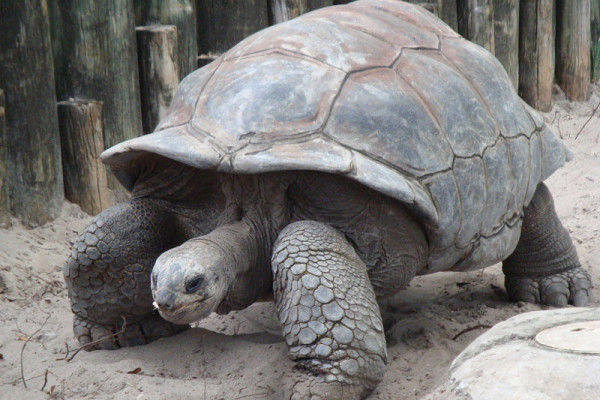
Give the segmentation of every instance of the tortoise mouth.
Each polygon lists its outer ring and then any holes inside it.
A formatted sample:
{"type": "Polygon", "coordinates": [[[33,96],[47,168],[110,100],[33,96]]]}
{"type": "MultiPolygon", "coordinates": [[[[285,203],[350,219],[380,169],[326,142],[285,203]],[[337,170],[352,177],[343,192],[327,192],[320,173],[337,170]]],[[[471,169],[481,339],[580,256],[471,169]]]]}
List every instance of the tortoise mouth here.
{"type": "Polygon", "coordinates": [[[153,304],[158,311],[161,317],[170,322],[177,324],[187,324],[198,321],[206,317],[217,308],[218,304],[215,304],[214,295],[200,299],[196,299],[188,302],[177,304],[167,309],[159,306],[155,301],[153,304]]]}

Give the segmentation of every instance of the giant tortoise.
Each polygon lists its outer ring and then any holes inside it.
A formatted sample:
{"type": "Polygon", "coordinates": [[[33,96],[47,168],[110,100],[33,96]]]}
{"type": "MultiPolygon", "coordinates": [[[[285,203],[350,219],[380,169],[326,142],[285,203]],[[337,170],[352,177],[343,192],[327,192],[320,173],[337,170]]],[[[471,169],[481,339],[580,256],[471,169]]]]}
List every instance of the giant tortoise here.
{"type": "Polygon", "coordinates": [[[106,151],[101,157],[131,194],[131,200],[102,211],[80,236],[64,269],[74,317],[74,332],[80,343],[103,349],[137,345],[176,333],[210,314],[242,309],[272,293],[289,351],[298,368],[284,377],[288,398],[363,398],[381,381],[387,360],[385,337],[378,303],[406,287],[414,276],[439,271],[468,271],[503,262],[507,292],[512,299],[556,305],[585,305],[591,293],[590,276],[581,267],[569,235],[558,220],[549,191],[542,182],[572,156],[536,112],[519,99],[501,65],[489,52],[465,40],[425,9],[395,0],[361,0],[347,5],[321,9],[254,34],[181,82],[168,114],[152,134],[126,141],[106,151]]]}

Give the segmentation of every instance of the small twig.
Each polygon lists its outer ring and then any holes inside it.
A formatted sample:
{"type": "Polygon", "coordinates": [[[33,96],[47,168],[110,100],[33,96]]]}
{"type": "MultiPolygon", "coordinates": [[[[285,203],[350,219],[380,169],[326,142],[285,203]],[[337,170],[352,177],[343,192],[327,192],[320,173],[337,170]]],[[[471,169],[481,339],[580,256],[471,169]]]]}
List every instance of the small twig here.
{"type": "Polygon", "coordinates": [[[575,136],[575,140],[577,140],[577,139],[585,127],[590,121],[596,113],[598,109],[600,106],[600,101],[597,106],[594,109],[591,115],[588,119],[583,125],[575,136]]]}
{"type": "Polygon", "coordinates": [[[68,358],[70,350],[68,345],[69,344],[65,342],[66,352],[64,359],[65,357],[65,359],[68,358]]]}
{"type": "Polygon", "coordinates": [[[123,322],[123,326],[119,331],[109,335],[104,336],[94,341],[85,344],[74,350],[73,354],[69,358],[68,355],[69,349],[67,344],[67,355],[63,358],[57,360],[63,360],[70,363],[74,358],[80,351],[92,346],[99,344],[114,338],[123,333],[124,333],[126,326],[126,320],[122,315],[123,322]]]}
{"type": "Polygon", "coordinates": [[[235,400],[236,400],[253,397],[258,396],[262,396],[269,395],[269,393],[267,392],[261,392],[257,393],[254,393],[241,396],[235,397],[235,400]]]}
{"type": "Polygon", "coordinates": [[[550,125],[553,125],[555,120],[556,120],[557,115],[560,119],[560,113],[559,111],[555,111],[554,116],[551,122],[550,121],[550,125]]]}
{"type": "Polygon", "coordinates": [[[43,391],[47,383],[48,373],[48,369],[46,369],[44,375],[44,380],[43,385],[40,390],[41,391],[43,391]]]}
{"type": "Polygon", "coordinates": [[[462,335],[471,331],[478,329],[487,329],[492,327],[490,325],[486,325],[480,324],[472,327],[467,328],[461,331],[452,338],[452,340],[456,340],[457,339],[462,335]]]}
{"type": "Polygon", "coordinates": [[[562,140],[563,138],[562,132],[560,126],[561,116],[559,115],[557,122],[557,127],[559,134],[560,139],[562,140]]]}
{"type": "Polygon", "coordinates": [[[48,248],[35,244],[31,244],[31,246],[36,248],[48,251],[56,251],[59,249],[55,248],[48,248]]]}
{"type": "Polygon", "coordinates": [[[56,281],[52,282],[45,279],[36,274],[31,274],[31,276],[32,276],[49,285],[49,286],[53,286],[55,287],[57,286],[57,282],[56,281]]]}
{"type": "Polygon", "coordinates": [[[21,377],[24,387],[27,389],[26,379],[25,378],[24,373],[23,356],[25,348],[27,344],[37,333],[41,331],[51,316],[51,314],[48,314],[48,315],[40,327],[32,334],[25,341],[21,349],[20,356],[20,363],[21,377]]]}

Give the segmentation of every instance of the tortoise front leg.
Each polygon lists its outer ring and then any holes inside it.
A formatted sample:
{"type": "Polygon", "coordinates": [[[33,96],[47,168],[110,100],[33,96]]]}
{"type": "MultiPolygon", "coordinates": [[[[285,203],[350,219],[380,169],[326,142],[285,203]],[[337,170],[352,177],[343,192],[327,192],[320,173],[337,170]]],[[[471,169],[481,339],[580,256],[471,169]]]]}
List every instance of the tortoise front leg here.
{"type": "Polygon", "coordinates": [[[386,346],[381,316],[365,265],[341,233],[326,225],[311,221],[302,221],[288,225],[280,234],[275,246],[272,261],[274,276],[274,289],[276,305],[291,358],[296,361],[299,371],[286,376],[285,399],[361,399],[370,393],[383,377],[386,361],[386,346]]]}
{"type": "Polygon", "coordinates": [[[74,316],[74,334],[82,345],[98,341],[99,343],[87,346],[85,350],[106,349],[139,345],[180,332],[189,326],[175,325],[162,319],[153,309],[150,285],[150,274],[156,258],[163,252],[184,242],[194,229],[189,226],[183,226],[176,210],[164,201],[149,199],[134,199],[129,203],[118,204],[104,211],[93,220],[79,237],[63,269],[74,316]]]}
{"type": "Polygon", "coordinates": [[[511,299],[557,306],[565,306],[569,303],[579,306],[587,306],[592,294],[592,285],[590,275],[581,266],[574,246],[568,232],[561,223],[555,211],[552,197],[545,184],[539,183],[531,202],[525,209],[520,240],[513,254],[503,262],[503,271],[505,275],[505,285],[511,299]]]}

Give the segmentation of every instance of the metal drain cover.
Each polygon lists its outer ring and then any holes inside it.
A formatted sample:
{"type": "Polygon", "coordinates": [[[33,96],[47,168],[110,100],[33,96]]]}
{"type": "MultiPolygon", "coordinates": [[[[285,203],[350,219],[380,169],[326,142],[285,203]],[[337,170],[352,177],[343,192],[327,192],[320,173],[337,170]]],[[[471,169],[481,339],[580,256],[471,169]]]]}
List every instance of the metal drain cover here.
{"type": "Polygon", "coordinates": [[[557,326],[543,330],[536,335],[535,340],[542,345],[554,349],[576,353],[600,354],[600,319],[593,321],[589,321],[566,324],[557,326]]]}

